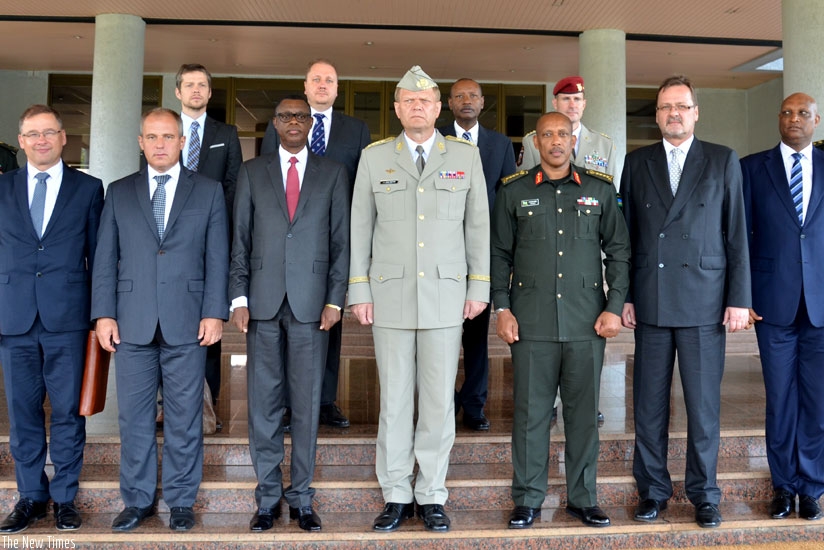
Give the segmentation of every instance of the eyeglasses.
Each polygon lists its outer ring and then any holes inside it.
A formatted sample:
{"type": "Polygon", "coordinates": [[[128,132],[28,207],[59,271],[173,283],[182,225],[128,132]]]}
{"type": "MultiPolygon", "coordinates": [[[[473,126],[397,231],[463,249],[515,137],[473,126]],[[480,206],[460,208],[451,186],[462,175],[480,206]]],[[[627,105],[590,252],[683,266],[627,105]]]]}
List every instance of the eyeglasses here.
{"type": "Polygon", "coordinates": [[[307,121],[311,118],[311,113],[300,112],[298,113],[277,113],[276,116],[282,123],[286,123],[290,122],[293,118],[299,123],[303,123],[307,121]]]}
{"type": "Polygon", "coordinates": [[[679,104],[675,105],[664,105],[656,107],[657,111],[667,112],[671,112],[676,111],[680,113],[685,113],[697,106],[695,105],[690,105],[679,104]]]}
{"type": "Polygon", "coordinates": [[[50,129],[42,132],[32,131],[22,135],[22,137],[28,140],[38,140],[41,136],[47,139],[51,139],[53,138],[62,132],[62,130],[56,130],[50,129]]]}

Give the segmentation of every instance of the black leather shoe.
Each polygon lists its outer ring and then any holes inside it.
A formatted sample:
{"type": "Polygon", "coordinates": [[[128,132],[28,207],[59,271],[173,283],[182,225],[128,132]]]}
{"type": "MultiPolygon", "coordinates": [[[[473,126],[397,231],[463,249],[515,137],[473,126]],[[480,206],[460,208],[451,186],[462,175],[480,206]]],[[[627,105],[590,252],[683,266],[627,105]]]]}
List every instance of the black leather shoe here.
{"type": "Polygon", "coordinates": [[[590,507],[578,508],[567,505],[566,509],[569,514],[581,520],[586,525],[594,527],[607,527],[611,523],[609,518],[598,506],[590,507]]]}
{"type": "Polygon", "coordinates": [[[442,505],[438,504],[419,504],[417,508],[417,515],[424,523],[425,528],[430,531],[445,532],[449,530],[451,523],[442,505]]]}
{"type": "Polygon", "coordinates": [[[803,519],[812,520],[818,520],[823,517],[821,508],[817,499],[808,495],[800,495],[799,500],[799,517],[803,519]]]}
{"type": "Polygon", "coordinates": [[[48,502],[38,502],[26,497],[21,497],[10,514],[0,524],[0,532],[5,533],[13,533],[23,531],[34,522],[45,517],[48,509],[48,502]]]}
{"type": "Polygon", "coordinates": [[[490,429],[490,425],[489,421],[482,412],[479,417],[474,417],[470,415],[465,411],[463,417],[463,425],[468,428],[475,431],[487,431],[490,429]]]}
{"type": "Polygon", "coordinates": [[[195,517],[193,509],[190,507],[170,507],[170,521],[169,525],[172,530],[179,531],[187,531],[193,528],[195,521],[195,517]]]}
{"type": "Polygon", "coordinates": [[[705,502],[696,506],[696,521],[699,526],[703,528],[714,528],[720,526],[722,522],[722,518],[717,504],[705,502]]]}
{"type": "Polygon", "coordinates": [[[144,508],[136,507],[127,507],[114,519],[112,526],[112,530],[119,531],[130,531],[137,527],[143,520],[155,514],[155,509],[154,505],[149,506],[144,508]]]}
{"type": "Polygon", "coordinates": [[[339,428],[347,428],[350,426],[350,422],[343,414],[339,407],[334,403],[326,405],[320,405],[319,424],[339,428]]]}
{"type": "Polygon", "coordinates": [[[792,493],[784,489],[775,489],[773,498],[769,506],[769,514],[774,519],[785,519],[791,514],[795,507],[795,495],[792,493]]]}
{"type": "Polygon", "coordinates": [[[292,411],[290,407],[286,407],[284,413],[282,417],[282,428],[285,433],[291,433],[291,427],[292,411]]]}
{"type": "Polygon", "coordinates": [[[251,531],[259,532],[271,529],[274,525],[274,521],[280,517],[280,508],[279,505],[273,508],[259,508],[255,513],[250,523],[250,527],[251,531]]]}
{"type": "Polygon", "coordinates": [[[531,527],[536,517],[540,517],[541,513],[541,508],[533,508],[525,506],[516,506],[510,515],[508,523],[508,528],[513,529],[521,529],[531,527]]]}
{"type": "Polygon", "coordinates": [[[373,523],[373,527],[374,531],[389,532],[396,530],[404,520],[411,519],[414,515],[414,502],[406,504],[389,502],[385,504],[382,512],[376,518],[373,523]]]}
{"type": "Polygon", "coordinates": [[[644,499],[637,507],[634,514],[634,520],[644,522],[655,522],[661,514],[659,513],[667,508],[667,500],[644,499]]]}
{"type": "Polygon", "coordinates": [[[292,519],[298,519],[298,524],[301,529],[307,531],[321,531],[321,520],[317,513],[313,509],[311,505],[298,508],[289,507],[290,517],[292,519]]]}
{"type": "Polygon", "coordinates": [[[79,512],[72,501],[65,503],[54,503],[53,506],[56,528],[59,530],[75,530],[81,528],[82,522],[79,512]]]}

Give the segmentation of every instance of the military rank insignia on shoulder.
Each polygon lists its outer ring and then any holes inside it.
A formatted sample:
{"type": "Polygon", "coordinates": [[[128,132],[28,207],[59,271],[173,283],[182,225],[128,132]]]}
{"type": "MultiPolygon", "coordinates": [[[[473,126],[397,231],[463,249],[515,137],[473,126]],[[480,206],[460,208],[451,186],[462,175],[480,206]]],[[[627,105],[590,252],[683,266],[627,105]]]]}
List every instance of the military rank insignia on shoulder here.
{"type": "Polygon", "coordinates": [[[824,149],[824,140],[813,141],[813,146],[819,149],[824,149]]]}
{"type": "Polygon", "coordinates": [[[595,170],[589,169],[585,171],[587,175],[597,178],[612,184],[614,177],[611,175],[595,170]]]}
{"type": "Polygon", "coordinates": [[[379,145],[393,141],[395,138],[395,136],[391,136],[374,142],[368,145],[364,148],[364,150],[379,145]]]}
{"type": "Polygon", "coordinates": [[[467,144],[472,146],[475,147],[476,145],[470,141],[464,139],[459,137],[449,135],[443,136],[446,140],[458,142],[467,144]]]}
{"type": "Polygon", "coordinates": [[[528,174],[528,170],[522,170],[515,173],[504,177],[501,181],[502,185],[506,185],[528,174]]]}
{"type": "Polygon", "coordinates": [[[536,130],[533,130],[529,132],[523,137],[525,138],[534,136],[536,134],[536,130]]]}

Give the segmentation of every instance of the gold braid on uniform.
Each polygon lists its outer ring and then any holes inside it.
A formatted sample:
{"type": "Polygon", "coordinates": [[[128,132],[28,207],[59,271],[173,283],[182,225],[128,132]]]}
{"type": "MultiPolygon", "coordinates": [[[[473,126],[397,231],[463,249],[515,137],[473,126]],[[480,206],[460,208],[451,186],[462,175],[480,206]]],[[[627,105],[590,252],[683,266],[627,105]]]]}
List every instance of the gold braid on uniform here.
{"type": "Polygon", "coordinates": [[[467,144],[476,147],[476,145],[472,142],[459,137],[448,135],[447,135],[443,137],[447,140],[459,142],[467,144]]]}
{"type": "Polygon", "coordinates": [[[468,276],[468,280],[474,280],[486,282],[491,282],[491,278],[489,275],[485,275],[469,274],[468,276]]]}
{"type": "Polygon", "coordinates": [[[364,149],[365,150],[374,146],[389,142],[394,140],[396,136],[391,136],[374,142],[366,146],[364,149]]]}
{"type": "Polygon", "coordinates": [[[501,180],[502,185],[506,185],[515,180],[527,174],[528,174],[528,170],[522,170],[512,174],[504,177],[501,180]]]}
{"type": "Polygon", "coordinates": [[[358,276],[356,277],[351,277],[348,282],[348,284],[352,284],[365,283],[369,282],[369,278],[366,276],[358,276]]]}
{"type": "Polygon", "coordinates": [[[585,171],[587,175],[597,178],[612,184],[614,177],[611,175],[595,170],[589,169],[585,171]]]}

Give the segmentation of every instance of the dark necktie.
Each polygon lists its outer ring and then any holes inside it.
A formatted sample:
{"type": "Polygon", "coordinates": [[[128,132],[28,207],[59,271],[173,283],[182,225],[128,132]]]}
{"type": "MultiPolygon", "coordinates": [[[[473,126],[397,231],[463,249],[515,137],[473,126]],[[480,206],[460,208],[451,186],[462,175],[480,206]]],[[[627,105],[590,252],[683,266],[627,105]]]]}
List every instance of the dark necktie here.
{"type": "Polygon", "coordinates": [[[290,221],[292,221],[298,204],[300,189],[298,173],[296,166],[298,159],[294,156],[289,159],[290,164],[291,164],[287,171],[286,188],[286,199],[288,212],[290,221]]]}
{"type": "Polygon", "coordinates": [[[46,180],[51,176],[45,172],[40,172],[34,176],[37,181],[30,207],[30,213],[33,225],[38,237],[42,236],[45,206],[45,202],[47,187],[46,180]]]}
{"type": "Polygon", "coordinates": [[[791,170],[790,185],[790,190],[793,203],[795,209],[800,223],[803,224],[803,183],[801,162],[800,162],[803,155],[800,153],[793,153],[792,156],[794,160],[791,170]]]}
{"type": "Polygon", "coordinates": [[[321,156],[325,156],[325,130],[323,122],[324,116],[322,113],[316,113],[314,116],[316,120],[316,124],[314,126],[311,138],[310,148],[313,153],[321,156]]]}
{"type": "Polygon", "coordinates": [[[469,132],[465,131],[464,131],[462,135],[462,139],[472,142],[471,134],[469,132]]]}
{"type": "Polygon", "coordinates": [[[157,227],[158,235],[161,241],[163,239],[165,227],[165,205],[166,199],[165,184],[172,176],[165,174],[163,175],[157,175],[153,178],[157,181],[157,186],[151,200],[153,212],[157,227]]]}
{"type": "Polygon", "coordinates": [[[416,165],[420,176],[425,168],[424,151],[423,146],[419,145],[416,147],[416,151],[418,154],[418,158],[417,156],[416,165]]]}
{"type": "Polygon", "coordinates": [[[193,171],[197,171],[201,146],[198,132],[199,128],[199,124],[197,121],[193,121],[191,126],[187,161],[186,166],[189,169],[193,171]]]}

